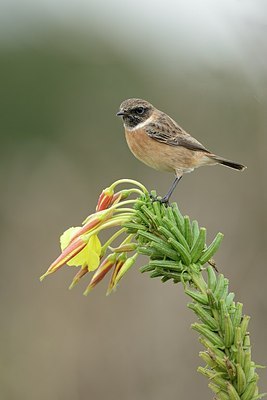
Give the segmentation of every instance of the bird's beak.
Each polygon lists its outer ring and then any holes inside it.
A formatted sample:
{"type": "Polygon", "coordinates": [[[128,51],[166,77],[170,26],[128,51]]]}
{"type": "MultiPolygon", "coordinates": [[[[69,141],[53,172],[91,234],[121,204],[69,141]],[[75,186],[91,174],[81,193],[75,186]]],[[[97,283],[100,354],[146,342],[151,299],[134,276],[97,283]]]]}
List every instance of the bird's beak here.
{"type": "Polygon", "coordinates": [[[123,116],[127,114],[125,111],[121,110],[119,112],[118,111],[116,115],[119,116],[123,116]]]}

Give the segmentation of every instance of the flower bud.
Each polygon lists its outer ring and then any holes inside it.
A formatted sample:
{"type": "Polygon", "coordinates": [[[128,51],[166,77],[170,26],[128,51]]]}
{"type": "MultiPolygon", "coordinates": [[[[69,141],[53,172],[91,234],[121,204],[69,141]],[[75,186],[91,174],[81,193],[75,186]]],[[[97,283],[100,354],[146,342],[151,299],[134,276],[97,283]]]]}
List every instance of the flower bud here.
{"type": "Polygon", "coordinates": [[[69,287],[70,290],[76,285],[83,276],[89,272],[87,266],[82,266],[78,273],[75,275],[69,287]]]}
{"type": "Polygon", "coordinates": [[[240,400],[240,398],[234,386],[229,382],[227,384],[227,391],[229,395],[229,399],[232,400],[240,400]]]}
{"type": "Polygon", "coordinates": [[[113,199],[114,193],[113,189],[109,188],[104,189],[100,195],[98,201],[96,208],[96,211],[99,211],[107,209],[110,205],[113,199]]]}
{"type": "Polygon", "coordinates": [[[91,280],[84,293],[84,295],[86,295],[101,281],[113,266],[116,261],[116,257],[117,258],[116,254],[111,254],[107,257],[106,257],[95,272],[91,280]]]}
{"type": "Polygon", "coordinates": [[[236,365],[237,379],[237,390],[239,394],[241,394],[243,393],[246,386],[246,379],[245,374],[240,364],[238,364],[236,365]]]}

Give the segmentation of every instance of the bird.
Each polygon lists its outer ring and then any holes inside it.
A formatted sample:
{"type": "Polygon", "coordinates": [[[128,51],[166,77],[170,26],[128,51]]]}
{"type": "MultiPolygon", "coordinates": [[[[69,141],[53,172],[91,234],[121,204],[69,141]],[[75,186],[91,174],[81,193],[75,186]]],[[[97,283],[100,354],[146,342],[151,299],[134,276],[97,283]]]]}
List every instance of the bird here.
{"type": "Polygon", "coordinates": [[[125,131],[126,140],[129,147],[134,156],[148,166],[160,171],[172,172],[175,174],[175,178],[167,193],[160,201],[168,204],[170,198],[183,175],[192,171],[200,166],[220,164],[239,171],[245,170],[246,166],[226,159],[211,152],[181,127],[169,115],[153,106],[152,104],[145,100],[137,98],[130,98],[122,102],[116,115],[122,117],[125,131]]]}

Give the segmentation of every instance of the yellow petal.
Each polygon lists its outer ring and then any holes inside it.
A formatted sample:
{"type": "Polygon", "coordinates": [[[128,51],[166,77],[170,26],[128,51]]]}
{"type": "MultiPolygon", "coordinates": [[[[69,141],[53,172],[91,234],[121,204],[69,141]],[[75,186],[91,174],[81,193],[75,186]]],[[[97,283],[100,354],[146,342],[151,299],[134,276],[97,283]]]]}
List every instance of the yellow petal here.
{"type": "Polygon", "coordinates": [[[89,271],[93,271],[97,269],[99,265],[100,259],[99,255],[95,252],[94,251],[90,251],[89,255],[88,253],[87,263],[88,269],[89,271]]]}
{"type": "Polygon", "coordinates": [[[86,245],[79,253],[66,263],[68,264],[66,265],[73,266],[81,266],[86,265],[88,249],[88,245],[86,245]]]}
{"type": "MultiPolygon", "coordinates": [[[[94,271],[99,266],[101,249],[101,244],[96,234],[90,237],[90,238],[87,245],[83,248],[81,252],[71,259],[67,264],[70,266],[81,266],[85,265],[88,266],[88,270],[90,271],[94,271]]],[[[72,233],[73,235],[73,230],[72,233]]]]}
{"type": "Polygon", "coordinates": [[[69,244],[72,238],[79,229],[81,229],[81,227],[72,227],[68,229],[61,235],[60,240],[61,250],[64,250],[69,244]]]}
{"type": "Polygon", "coordinates": [[[101,252],[101,243],[97,235],[92,235],[90,238],[88,243],[92,250],[96,252],[99,256],[101,252]]]}

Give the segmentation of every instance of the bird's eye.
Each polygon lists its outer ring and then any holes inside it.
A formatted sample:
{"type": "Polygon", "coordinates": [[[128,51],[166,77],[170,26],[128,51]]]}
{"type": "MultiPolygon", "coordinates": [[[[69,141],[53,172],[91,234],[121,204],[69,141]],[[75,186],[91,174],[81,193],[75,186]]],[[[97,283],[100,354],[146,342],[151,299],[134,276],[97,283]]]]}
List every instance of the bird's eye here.
{"type": "Polygon", "coordinates": [[[137,107],[135,110],[137,114],[142,115],[144,112],[145,111],[144,107],[137,107]]]}

